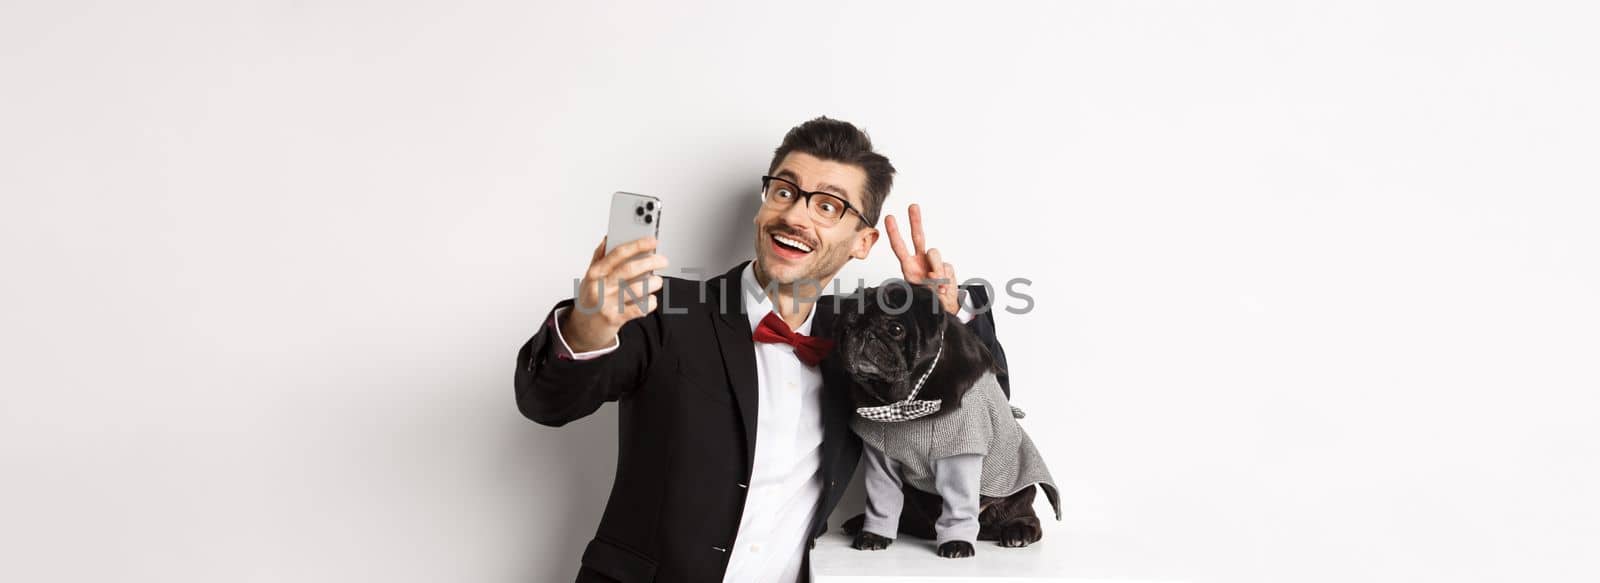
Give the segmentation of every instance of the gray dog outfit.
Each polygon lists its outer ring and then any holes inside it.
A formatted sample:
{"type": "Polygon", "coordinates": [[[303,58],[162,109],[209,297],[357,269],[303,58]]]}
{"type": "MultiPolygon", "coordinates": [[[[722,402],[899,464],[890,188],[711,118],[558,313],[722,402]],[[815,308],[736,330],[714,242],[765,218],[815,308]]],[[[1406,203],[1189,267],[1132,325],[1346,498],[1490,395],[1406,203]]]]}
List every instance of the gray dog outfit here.
{"type": "Polygon", "coordinates": [[[902,485],[942,496],[943,510],[935,525],[938,545],[953,540],[975,542],[979,530],[980,496],[1005,497],[1038,483],[1053,506],[1057,521],[1061,518],[1059,495],[1041,455],[1015,418],[1021,415],[1011,407],[994,374],[986,372],[964,396],[960,407],[947,409],[944,413],[901,421],[878,421],[857,416],[852,418],[852,430],[862,438],[867,471],[864,477],[868,499],[863,530],[890,539],[895,538],[903,505],[902,485]]]}

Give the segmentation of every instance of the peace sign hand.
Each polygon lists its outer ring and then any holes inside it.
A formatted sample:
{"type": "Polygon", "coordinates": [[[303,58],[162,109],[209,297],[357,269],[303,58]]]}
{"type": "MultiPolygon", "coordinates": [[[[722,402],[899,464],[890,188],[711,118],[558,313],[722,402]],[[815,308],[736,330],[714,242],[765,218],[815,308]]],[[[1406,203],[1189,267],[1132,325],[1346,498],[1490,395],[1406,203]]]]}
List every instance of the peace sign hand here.
{"type": "Polygon", "coordinates": [[[908,250],[902,240],[896,219],[892,214],[886,218],[886,227],[891,247],[900,263],[904,279],[911,284],[926,285],[934,289],[943,308],[951,314],[957,314],[960,308],[959,289],[953,265],[944,261],[938,249],[926,249],[920,206],[912,204],[908,208],[913,250],[908,250]]]}

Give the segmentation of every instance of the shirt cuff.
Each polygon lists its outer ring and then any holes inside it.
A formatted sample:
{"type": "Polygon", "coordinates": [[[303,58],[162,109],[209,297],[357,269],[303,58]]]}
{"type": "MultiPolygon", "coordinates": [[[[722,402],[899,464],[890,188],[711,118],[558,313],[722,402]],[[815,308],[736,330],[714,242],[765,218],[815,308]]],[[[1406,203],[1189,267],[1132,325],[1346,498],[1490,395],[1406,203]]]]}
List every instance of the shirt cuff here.
{"type": "Polygon", "coordinates": [[[959,309],[956,315],[960,322],[964,324],[970,323],[976,316],[969,304],[971,300],[971,294],[964,291],[958,292],[958,297],[959,309]]]}
{"type": "Polygon", "coordinates": [[[564,360],[575,360],[580,361],[594,359],[614,351],[620,347],[620,338],[615,336],[611,346],[575,354],[562,336],[558,323],[561,318],[570,307],[563,307],[557,309],[552,315],[547,323],[554,333],[558,341],[557,346],[557,357],[564,360]]]}

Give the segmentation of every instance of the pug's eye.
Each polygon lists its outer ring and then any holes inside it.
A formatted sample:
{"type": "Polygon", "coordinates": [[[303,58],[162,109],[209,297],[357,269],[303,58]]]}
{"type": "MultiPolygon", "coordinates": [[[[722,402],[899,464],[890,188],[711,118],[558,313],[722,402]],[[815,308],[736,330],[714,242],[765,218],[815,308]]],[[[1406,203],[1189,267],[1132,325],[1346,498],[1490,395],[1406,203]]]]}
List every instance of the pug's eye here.
{"type": "Polygon", "coordinates": [[[888,324],[886,329],[889,335],[894,339],[898,340],[903,338],[905,330],[903,326],[895,321],[888,324]]]}

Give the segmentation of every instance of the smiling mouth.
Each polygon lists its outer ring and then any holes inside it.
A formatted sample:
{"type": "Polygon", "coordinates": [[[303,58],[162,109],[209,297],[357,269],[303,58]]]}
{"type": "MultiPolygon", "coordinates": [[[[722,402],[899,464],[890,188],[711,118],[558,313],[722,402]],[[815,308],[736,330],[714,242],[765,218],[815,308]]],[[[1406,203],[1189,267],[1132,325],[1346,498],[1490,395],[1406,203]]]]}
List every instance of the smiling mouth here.
{"type": "Polygon", "coordinates": [[[771,242],[774,250],[780,256],[785,258],[792,259],[803,257],[811,253],[814,249],[812,246],[792,237],[774,234],[769,236],[771,242]]]}

